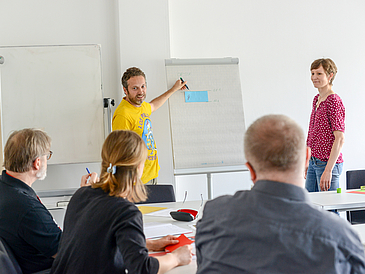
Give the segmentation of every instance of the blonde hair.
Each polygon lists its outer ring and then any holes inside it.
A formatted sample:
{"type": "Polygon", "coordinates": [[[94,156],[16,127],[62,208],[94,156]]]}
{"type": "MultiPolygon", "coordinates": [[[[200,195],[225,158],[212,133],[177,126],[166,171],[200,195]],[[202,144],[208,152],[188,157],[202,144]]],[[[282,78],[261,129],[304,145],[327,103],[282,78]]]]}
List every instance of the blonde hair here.
{"type": "Polygon", "coordinates": [[[3,165],[6,170],[21,173],[31,170],[34,161],[39,157],[49,152],[51,144],[51,138],[43,131],[39,129],[28,128],[12,132],[8,139],[4,148],[4,161],[3,165]]]}
{"type": "Polygon", "coordinates": [[[147,149],[145,144],[141,137],[133,131],[123,130],[117,130],[112,132],[111,132],[104,142],[101,154],[102,161],[100,177],[100,181],[92,185],[93,188],[101,188],[111,196],[125,197],[132,202],[136,202],[145,201],[147,197],[145,188],[142,182],[138,176],[138,166],[146,160],[147,154],[147,149]],[[115,168],[115,172],[107,169],[111,166],[115,168]]]}

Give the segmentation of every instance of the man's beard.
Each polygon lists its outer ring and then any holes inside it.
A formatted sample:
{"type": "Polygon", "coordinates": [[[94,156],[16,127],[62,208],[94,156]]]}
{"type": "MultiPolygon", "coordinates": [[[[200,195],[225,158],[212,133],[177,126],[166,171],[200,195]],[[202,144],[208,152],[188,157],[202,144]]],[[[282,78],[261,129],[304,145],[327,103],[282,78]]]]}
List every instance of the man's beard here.
{"type": "Polygon", "coordinates": [[[145,95],[144,93],[142,99],[138,99],[137,96],[137,95],[134,97],[131,96],[129,92],[127,93],[126,94],[126,95],[129,101],[136,105],[141,105],[144,101],[146,97],[146,93],[145,95]]]}
{"type": "Polygon", "coordinates": [[[43,163],[40,169],[36,174],[37,180],[44,180],[46,177],[47,169],[45,165],[43,163]]]}

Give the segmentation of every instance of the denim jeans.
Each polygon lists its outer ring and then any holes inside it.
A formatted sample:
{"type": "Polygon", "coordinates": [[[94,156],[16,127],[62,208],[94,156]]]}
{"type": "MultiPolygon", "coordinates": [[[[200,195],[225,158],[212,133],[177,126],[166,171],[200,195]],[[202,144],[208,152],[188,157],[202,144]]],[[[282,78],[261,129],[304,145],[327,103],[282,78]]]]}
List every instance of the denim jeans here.
{"type": "Polygon", "coordinates": [[[152,179],[145,184],[147,185],[157,185],[157,178],[153,178],[155,179],[152,179]]]}
{"type": "MultiPolygon", "coordinates": [[[[305,186],[309,193],[310,192],[317,192],[321,191],[320,188],[320,179],[324,171],[327,164],[327,162],[319,160],[318,158],[312,157],[311,156],[309,163],[309,165],[307,173],[305,186]]],[[[334,169],[333,167],[332,174],[331,185],[329,191],[336,190],[339,186],[339,178],[342,172],[343,167],[343,163],[338,163],[340,164],[335,164],[334,169]]]]}

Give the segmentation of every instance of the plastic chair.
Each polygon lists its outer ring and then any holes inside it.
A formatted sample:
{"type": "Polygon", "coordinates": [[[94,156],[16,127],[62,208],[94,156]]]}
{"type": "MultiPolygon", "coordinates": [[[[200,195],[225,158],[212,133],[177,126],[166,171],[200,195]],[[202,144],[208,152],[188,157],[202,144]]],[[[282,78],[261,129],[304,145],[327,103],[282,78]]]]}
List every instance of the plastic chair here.
{"type": "MultiPolygon", "coordinates": [[[[365,170],[352,170],[346,172],[346,188],[349,189],[359,189],[360,187],[365,185],[365,170]]],[[[347,220],[352,224],[358,224],[365,223],[365,210],[358,210],[356,211],[347,211],[347,220]]],[[[365,194],[358,194],[361,195],[365,195],[365,194]]]]}
{"type": "Polygon", "coordinates": [[[14,254],[6,243],[1,237],[0,240],[0,267],[1,273],[8,274],[22,274],[22,271],[18,263],[15,258],[14,254]]]}
{"type": "Polygon", "coordinates": [[[146,201],[138,203],[139,204],[155,203],[172,202],[176,202],[176,200],[173,186],[171,185],[144,185],[147,189],[148,197],[146,201]]]}

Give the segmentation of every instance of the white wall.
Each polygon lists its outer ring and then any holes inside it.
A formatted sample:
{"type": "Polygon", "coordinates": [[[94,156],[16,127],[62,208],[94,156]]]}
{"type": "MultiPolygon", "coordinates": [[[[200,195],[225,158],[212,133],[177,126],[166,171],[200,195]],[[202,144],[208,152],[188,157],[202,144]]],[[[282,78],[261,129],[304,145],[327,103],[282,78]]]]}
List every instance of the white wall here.
{"type": "MultiPolygon", "coordinates": [[[[169,39],[168,10],[167,0],[159,1],[138,0],[136,1],[126,1],[120,0],[119,10],[120,26],[120,41],[122,74],[128,68],[134,66],[138,67],[145,72],[147,80],[147,96],[146,101],[149,102],[167,90],[164,60],[170,57],[169,39]]],[[[159,163],[161,168],[158,179],[159,184],[174,184],[171,141],[168,107],[167,102],[163,106],[151,115],[154,137],[156,141],[159,159],[159,163]]],[[[118,100],[118,104],[124,95],[120,92],[118,100]]]]}
{"type": "MultiPolygon", "coordinates": [[[[148,86],[147,102],[166,91],[166,80],[163,60],[170,57],[169,44],[168,9],[167,0],[155,1],[140,0],[136,1],[114,0],[75,0],[53,1],[42,0],[26,1],[0,1],[0,9],[2,13],[0,17],[1,32],[0,39],[0,46],[45,45],[82,44],[101,44],[102,50],[102,76],[104,92],[104,97],[115,98],[118,105],[123,95],[120,80],[122,74],[129,66],[137,66],[144,70],[147,76],[148,86]]],[[[159,183],[174,184],[172,165],[171,138],[170,134],[167,103],[151,116],[153,123],[153,128],[160,158],[161,169],[159,179],[159,183]]],[[[58,189],[78,187],[80,176],[85,173],[85,167],[88,166],[90,170],[99,172],[100,164],[79,164],[77,165],[49,166],[46,181],[34,183],[34,189],[58,189]]]]}
{"type": "MultiPolygon", "coordinates": [[[[314,59],[325,56],[333,58],[339,69],[333,88],[342,98],[346,107],[346,142],[343,150],[345,162],[344,170],[365,167],[363,156],[365,145],[362,141],[365,131],[362,126],[365,118],[365,109],[362,105],[365,100],[365,94],[361,89],[361,80],[365,70],[365,56],[363,52],[365,19],[362,15],[365,6],[365,2],[358,0],[349,1],[335,0],[313,1],[268,0],[192,1],[162,0],[158,1],[140,0],[133,1],[119,0],[70,0],[56,1],[40,0],[26,1],[14,0],[10,1],[0,0],[1,24],[0,46],[83,44],[101,44],[104,96],[115,98],[118,104],[122,97],[120,78],[125,69],[131,66],[138,66],[146,72],[148,84],[147,102],[166,90],[164,58],[209,58],[230,56],[239,57],[246,126],[260,116],[269,113],[284,113],[295,119],[306,132],[312,99],[316,92],[309,79],[309,66],[314,59]]],[[[154,133],[157,143],[161,166],[160,183],[172,183],[173,177],[171,145],[167,103],[152,115],[154,133]]],[[[84,165],[59,166],[50,167],[46,181],[34,183],[36,189],[78,187],[79,175],[85,172],[84,165]]],[[[248,174],[232,174],[227,177],[219,175],[212,177],[215,188],[214,195],[249,187],[248,174]]],[[[204,175],[198,184],[193,186],[200,190],[205,188],[204,175]]],[[[92,165],[92,169],[98,172],[98,165],[92,165]]],[[[185,188],[180,184],[179,188],[183,194],[185,188]]],[[[180,177],[178,183],[188,180],[180,177]]],[[[341,179],[343,185],[345,178],[344,174],[341,179]]]]}
{"type": "MultiPolygon", "coordinates": [[[[119,43],[118,0],[67,0],[59,1],[37,0],[28,1],[14,0],[10,1],[0,0],[0,7],[1,12],[0,21],[1,30],[0,41],[0,46],[46,45],[91,44],[101,44],[102,58],[102,77],[104,96],[114,98],[120,94],[120,86],[119,82],[120,72],[119,43]]],[[[46,180],[37,182],[33,185],[35,189],[51,189],[74,188],[78,187],[81,175],[85,174],[86,165],[93,171],[100,172],[99,164],[79,164],[75,165],[49,166],[46,180]]]]}
{"type": "MultiPolygon", "coordinates": [[[[345,170],[365,168],[365,143],[363,139],[365,132],[363,125],[365,117],[365,94],[362,89],[362,81],[365,70],[364,36],[365,20],[363,13],[365,6],[365,1],[315,0],[300,1],[282,0],[269,1],[265,0],[250,1],[246,0],[214,1],[203,0],[199,1],[189,0],[181,1],[169,0],[170,18],[171,58],[208,58],[232,56],[240,58],[240,69],[244,106],[245,121],[247,127],[256,119],[264,114],[275,113],[286,114],[298,122],[306,133],[313,97],[318,91],[312,87],[309,70],[311,62],[317,58],[326,57],[332,58],[338,66],[338,74],[334,82],[334,91],[340,95],[346,107],[346,141],[343,149],[344,159],[344,172],[341,178],[341,185],[345,188],[345,170]]],[[[225,179],[221,178],[220,182],[224,184],[225,179]]]]}

